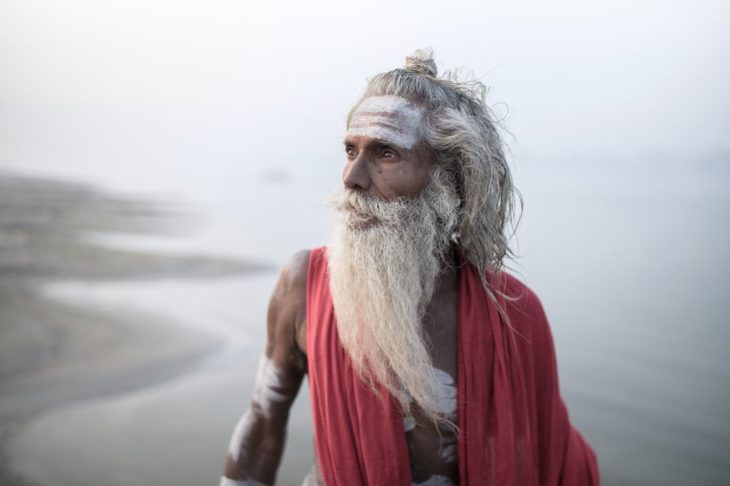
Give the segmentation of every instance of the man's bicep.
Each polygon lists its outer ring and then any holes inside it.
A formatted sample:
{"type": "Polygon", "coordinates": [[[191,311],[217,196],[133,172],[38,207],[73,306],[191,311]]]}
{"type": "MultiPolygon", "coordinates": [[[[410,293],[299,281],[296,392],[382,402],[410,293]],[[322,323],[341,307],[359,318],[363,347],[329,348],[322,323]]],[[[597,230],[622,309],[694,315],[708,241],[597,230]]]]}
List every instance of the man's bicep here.
{"type": "Polygon", "coordinates": [[[295,254],[282,271],[270,300],[267,318],[267,341],[265,354],[262,358],[262,362],[266,362],[282,379],[282,385],[286,392],[292,392],[296,395],[305,370],[303,353],[299,347],[297,339],[300,327],[304,318],[306,302],[306,275],[309,252],[304,251],[295,254]]]}

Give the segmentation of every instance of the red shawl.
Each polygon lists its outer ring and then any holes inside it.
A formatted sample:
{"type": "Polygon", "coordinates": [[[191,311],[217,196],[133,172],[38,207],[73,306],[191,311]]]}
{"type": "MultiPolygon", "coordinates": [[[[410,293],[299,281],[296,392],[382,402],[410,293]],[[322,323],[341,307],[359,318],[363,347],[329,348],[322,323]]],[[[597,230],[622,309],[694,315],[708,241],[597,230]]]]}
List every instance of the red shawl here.
{"type": "MultiPolygon", "coordinates": [[[[474,267],[466,263],[460,270],[459,303],[457,406],[459,433],[458,456],[461,485],[479,486],[484,485],[599,485],[596,456],[590,446],[570,424],[566,408],[560,396],[553,342],[543,309],[535,294],[512,276],[502,272],[491,280],[493,288],[517,300],[499,299],[510,320],[511,329],[501,319],[494,304],[489,300],[474,267]],[[492,376],[484,376],[488,357],[493,359],[492,376]]],[[[309,381],[317,456],[323,478],[328,486],[411,486],[410,467],[402,414],[394,400],[382,388],[381,393],[388,398],[382,401],[358,378],[339,340],[330,292],[325,247],[311,251],[307,281],[307,348],[309,381]]]]}

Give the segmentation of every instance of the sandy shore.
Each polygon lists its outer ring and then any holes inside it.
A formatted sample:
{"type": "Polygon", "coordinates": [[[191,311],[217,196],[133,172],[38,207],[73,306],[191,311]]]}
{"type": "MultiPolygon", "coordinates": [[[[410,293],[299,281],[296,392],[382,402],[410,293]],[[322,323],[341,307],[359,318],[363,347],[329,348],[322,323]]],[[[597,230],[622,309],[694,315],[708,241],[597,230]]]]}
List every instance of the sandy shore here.
{"type": "MultiPolygon", "coordinates": [[[[192,329],[197,321],[217,336],[225,336],[220,348],[193,363],[179,375],[159,383],[99,397],[77,401],[49,409],[25,423],[12,440],[10,452],[13,469],[38,485],[67,485],[79,486],[104,484],[109,486],[215,484],[222,470],[223,460],[233,426],[248,405],[257,363],[265,337],[265,301],[277,275],[272,272],[226,279],[181,281],[153,281],[138,285],[109,283],[94,290],[91,300],[116,307],[116,303],[148,294],[156,296],[149,310],[155,313],[166,307],[176,323],[192,329]]],[[[305,386],[291,414],[287,448],[277,484],[298,486],[311,465],[312,447],[308,399],[305,386]]],[[[81,286],[58,285],[53,294],[66,300],[76,300],[84,290],[81,286]]]]}
{"type": "Polygon", "coordinates": [[[0,480],[2,484],[21,484],[7,460],[7,446],[21,427],[40,413],[59,408],[69,404],[155,385],[180,375],[217,348],[221,344],[214,336],[183,329],[158,317],[132,313],[125,315],[110,315],[65,304],[24,289],[0,288],[2,330],[0,334],[0,422],[3,458],[0,480]]]}
{"type": "MultiPolygon", "coordinates": [[[[80,484],[72,477],[43,479],[47,465],[80,446],[79,436],[124,421],[125,413],[96,420],[85,415],[71,427],[58,434],[43,432],[38,441],[55,445],[49,457],[26,456],[28,431],[48,416],[97,402],[146,392],[189,373],[225,347],[225,336],[210,329],[183,325],[165,312],[150,311],[143,301],[156,299],[148,289],[115,306],[85,298],[86,290],[111,286],[115,295],[114,282],[132,282],[128,288],[137,289],[139,282],[175,279],[179,281],[248,275],[266,269],[267,265],[201,255],[173,255],[100,246],[89,240],[88,233],[173,234],[192,219],[173,205],[107,195],[84,185],[3,175],[0,179],[0,483],[4,485],[47,484],[80,484]],[[76,299],[59,298],[48,293],[49,286],[64,287],[63,282],[75,282],[76,299]]],[[[68,471],[80,471],[85,467],[83,462],[61,465],[68,471]]],[[[114,440],[134,446],[120,430],[114,440]]],[[[144,423],[153,430],[155,424],[144,423]]]]}

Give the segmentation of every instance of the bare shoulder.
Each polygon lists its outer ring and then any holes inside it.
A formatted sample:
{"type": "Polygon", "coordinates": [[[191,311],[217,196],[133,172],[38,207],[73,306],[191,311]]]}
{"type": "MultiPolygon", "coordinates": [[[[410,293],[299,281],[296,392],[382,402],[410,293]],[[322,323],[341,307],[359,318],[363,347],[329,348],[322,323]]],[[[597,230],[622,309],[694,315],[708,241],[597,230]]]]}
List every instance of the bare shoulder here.
{"type": "Polygon", "coordinates": [[[303,250],[295,253],[284,266],[282,270],[270,300],[268,314],[269,344],[278,344],[280,348],[288,346],[294,348],[293,352],[305,352],[306,342],[305,324],[306,318],[306,294],[308,265],[311,250],[303,250]]]}
{"type": "Polygon", "coordinates": [[[291,282],[291,286],[297,290],[297,291],[306,293],[306,285],[309,261],[311,250],[307,249],[305,250],[301,250],[295,253],[290,259],[286,266],[291,282]]]}

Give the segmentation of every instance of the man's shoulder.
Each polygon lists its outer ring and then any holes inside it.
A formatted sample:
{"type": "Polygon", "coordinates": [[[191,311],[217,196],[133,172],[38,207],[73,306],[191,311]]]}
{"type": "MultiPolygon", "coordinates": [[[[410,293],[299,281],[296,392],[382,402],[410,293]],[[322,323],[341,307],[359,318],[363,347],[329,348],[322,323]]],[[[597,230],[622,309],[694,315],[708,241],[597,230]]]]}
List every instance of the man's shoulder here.
{"type": "Polygon", "coordinates": [[[303,249],[294,253],[289,259],[284,268],[294,277],[302,277],[306,278],[310,257],[313,251],[312,249],[303,249]]]}
{"type": "Polygon", "coordinates": [[[296,342],[299,350],[306,354],[306,307],[307,281],[309,262],[313,250],[305,249],[296,252],[291,256],[283,267],[269,303],[269,324],[275,326],[274,335],[285,336],[284,340],[290,342],[296,342]],[[290,340],[291,336],[294,336],[294,340],[290,340]]]}
{"type": "Polygon", "coordinates": [[[299,302],[298,297],[306,292],[307,275],[310,257],[312,250],[306,249],[295,252],[282,267],[277,285],[272,296],[272,301],[277,302],[299,302]]]}
{"type": "Polygon", "coordinates": [[[288,294],[292,293],[302,295],[306,293],[309,278],[310,278],[309,272],[314,269],[315,276],[321,269],[326,272],[327,254],[327,248],[323,246],[313,248],[300,250],[292,255],[282,269],[279,285],[281,290],[288,294]]]}
{"type": "Polygon", "coordinates": [[[321,263],[326,263],[327,248],[323,246],[313,248],[300,250],[294,253],[283,267],[282,273],[287,275],[291,283],[298,283],[301,285],[306,284],[309,269],[313,265],[318,265],[321,263]]]}

